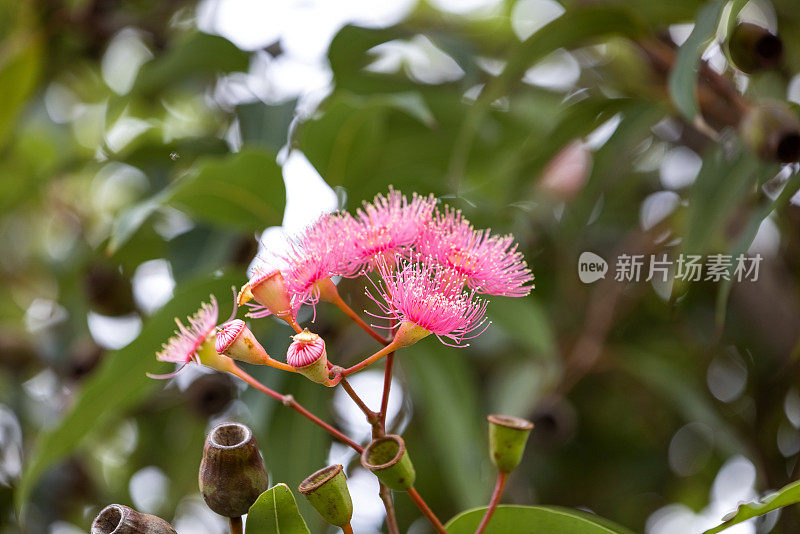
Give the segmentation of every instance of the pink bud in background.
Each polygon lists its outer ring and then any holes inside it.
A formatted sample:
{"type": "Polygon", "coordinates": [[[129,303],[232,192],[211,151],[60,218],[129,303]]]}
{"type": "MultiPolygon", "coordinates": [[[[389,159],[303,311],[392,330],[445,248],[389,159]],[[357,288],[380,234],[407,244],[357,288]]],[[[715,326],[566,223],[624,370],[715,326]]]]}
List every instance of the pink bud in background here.
{"type": "Polygon", "coordinates": [[[543,192],[547,193],[560,200],[569,200],[575,197],[583,189],[590,174],[592,165],[592,159],[591,152],[580,141],[576,140],[569,143],[554,156],[542,171],[538,186],[543,192]]]}
{"type": "Polygon", "coordinates": [[[215,348],[218,353],[243,362],[259,365],[266,365],[270,360],[269,356],[243,321],[239,319],[235,319],[222,325],[218,330],[215,343],[215,348]]]}
{"type": "Polygon", "coordinates": [[[328,364],[325,343],[323,339],[318,335],[306,330],[292,337],[294,341],[289,347],[287,351],[287,363],[293,367],[299,372],[314,382],[325,383],[328,381],[328,364]]]}

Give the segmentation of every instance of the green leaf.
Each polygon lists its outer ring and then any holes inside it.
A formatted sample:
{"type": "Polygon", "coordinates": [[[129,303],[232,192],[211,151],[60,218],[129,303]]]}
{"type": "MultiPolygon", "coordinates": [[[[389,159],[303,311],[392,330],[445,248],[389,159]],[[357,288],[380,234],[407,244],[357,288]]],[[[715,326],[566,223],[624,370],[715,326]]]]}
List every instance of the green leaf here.
{"type": "MultiPolygon", "coordinates": [[[[793,175],[787,182],[778,197],[773,201],[769,201],[753,212],[745,227],[741,232],[730,252],[732,257],[736,258],[747,251],[755,237],[761,224],[771,213],[780,211],[800,189],[800,173],[793,175]]],[[[721,327],[725,321],[727,303],[733,281],[732,277],[721,280],[716,302],[716,324],[721,327]]]]}
{"type": "Polygon", "coordinates": [[[435,340],[426,340],[400,353],[398,359],[409,371],[409,386],[414,399],[419,406],[419,414],[429,442],[433,444],[432,454],[440,465],[447,485],[454,500],[460,507],[473,506],[486,500],[488,489],[483,482],[479,465],[488,459],[484,421],[476,396],[477,386],[465,354],[443,346],[435,340]]]}
{"type": "Polygon", "coordinates": [[[730,158],[721,150],[714,150],[705,159],[691,192],[688,218],[683,245],[684,252],[688,254],[702,254],[707,252],[715,237],[722,232],[731,210],[760,178],[767,175],[768,165],[762,163],[753,155],[746,151],[742,151],[734,157],[730,158]]]}
{"type": "Polygon", "coordinates": [[[162,343],[167,340],[175,328],[173,317],[184,318],[198,310],[201,301],[208,301],[209,294],[228,295],[230,287],[241,280],[240,272],[209,280],[208,277],[188,283],[177,291],[172,301],[151,317],[136,340],[120,350],[107,354],[102,365],[85,383],[78,394],[70,411],[66,413],[57,425],[40,434],[15,493],[15,505],[19,510],[24,506],[37,480],[50,466],[71,454],[93,430],[140,403],[160,383],[146,376],[147,372],[164,372],[168,364],[157,362],[154,355],[162,343]]]}
{"type": "Polygon", "coordinates": [[[717,0],[704,6],[698,14],[692,33],[679,49],[675,64],[670,74],[669,81],[669,87],[673,102],[679,111],[690,121],[694,120],[697,114],[697,105],[695,97],[695,86],[697,65],[703,52],[714,36],[721,13],[725,4],[724,0],[717,0]]]}
{"type": "Polygon", "coordinates": [[[556,342],[546,314],[541,304],[535,299],[530,297],[522,299],[508,299],[501,304],[491,308],[490,317],[495,322],[510,336],[522,346],[541,356],[550,356],[556,351],[556,342]]]}
{"type": "Polygon", "coordinates": [[[168,87],[172,88],[178,83],[200,79],[211,79],[219,73],[244,72],[249,68],[249,54],[239,49],[232,43],[222,37],[199,32],[193,32],[183,36],[171,47],[169,51],[158,59],[144,64],[133,87],[133,92],[154,93],[168,87]]]}
{"type": "Polygon", "coordinates": [[[280,483],[262,493],[250,509],[247,517],[245,534],[311,534],[303,518],[299,513],[296,502],[292,493],[286,484],[280,483]]]}
{"type": "MultiPolygon", "coordinates": [[[[525,40],[510,58],[498,80],[501,87],[505,87],[520,79],[525,71],[548,54],[560,48],[575,48],[586,44],[594,39],[614,35],[634,37],[645,31],[642,22],[632,10],[623,7],[598,4],[570,10],[542,28],[525,40]]],[[[499,94],[492,90],[487,98],[492,101],[504,92],[498,88],[499,94]]]]}
{"type": "Polygon", "coordinates": [[[245,148],[254,147],[265,147],[277,152],[287,143],[290,124],[294,117],[297,100],[293,100],[277,105],[269,105],[260,101],[239,105],[236,109],[236,115],[238,119],[243,143],[245,148]]]}
{"type": "Polygon", "coordinates": [[[281,223],[285,202],[285,189],[280,167],[276,164],[274,152],[260,149],[249,149],[237,154],[232,154],[222,157],[210,157],[199,159],[191,168],[186,175],[152,197],[127,209],[115,220],[108,246],[108,252],[113,253],[126,243],[148,218],[164,205],[169,204],[185,211],[198,220],[239,230],[254,231],[281,223]]]}
{"type": "Polygon", "coordinates": [[[732,517],[727,516],[722,524],[714,528],[705,531],[704,534],[713,534],[721,532],[734,525],[755,517],[761,516],[771,511],[793,504],[800,502],[800,481],[796,481],[785,486],[776,492],[759,501],[740,505],[732,517]]]}
{"type": "Polygon", "coordinates": [[[114,221],[109,242],[107,246],[107,253],[114,254],[123,244],[127,243],[130,239],[142,225],[151,216],[162,206],[171,193],[170,189],[166,189],[149,199],[133,206],[124,211],[114,221]]]}
{"type": "Polygon", "coordinates": [[[210,223],[250,231],[281,224],[285,203],[285,190],[280,168],[276,163],[274,153],[268,151],[251,149],[222,158],[209,158],[198,161],[189,175],[176,182],[168,203],[188,212],[196,218],[210,223]]]}
{"type": "MultiPolygon", "coordinates": [[[[631,531],[593,514],[564,508],[548,506],[524,506],[500,505],[496,510],[486,529],[484,534],[631,534],[631,531]]],[[[486,510],[486,506],[461,513],[450,520],[445,526],[449,534],[473,534],[478,526],[486,510]]]]}
{"type": "Polygon", "coordinates": [[[18,30],[0,43],[0,146],[1,148],[10,134],[18,116],[21,112],[30,95],[36,86],[42,65],[44,47],[41,36],[37,33],[27,30],[18,30]]]}

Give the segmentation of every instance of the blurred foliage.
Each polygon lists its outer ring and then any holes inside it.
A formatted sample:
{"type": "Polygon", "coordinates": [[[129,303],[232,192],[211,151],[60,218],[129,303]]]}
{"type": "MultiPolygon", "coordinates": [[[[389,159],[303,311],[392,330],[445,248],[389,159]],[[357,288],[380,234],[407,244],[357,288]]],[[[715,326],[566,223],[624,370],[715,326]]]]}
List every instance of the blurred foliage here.
{"type": "MultiPolygon", "coordinates": [[[[494,477],[486,451],[485,414],[500,411],[530,418],[537,424],[524,462],[511,478],[504,502],[586,508],[638,532],[657,509],[678,502],[698,513],[709,505],[714,478],[728,459],[741,455],[754,465],[757,494],[784,486],[798,477],[800,404],[797,384],[800,322],[800,208],[790,201],[800,185],[796,165],[759,160],[737,130],[743,114],[764,100],[785,100],[800,68],[800,15],[795,0],[734,1],[562,0],[563,15],[529,35],[514,32],[520,1],[504,0],[488,12],[450,15],[422,2],[401,22],[388,28],[345,26],[333,37],[328,53],[333,85],[318,106],[302,106],[298,95],[276,100],[224,97],[225,82],[249,70],[257,54],[281,57],[280,43],[253,53],[197,28],[195,3],[187,0],[39,0],[0,3],[0,420],[0,532],[18,533],[20,509],[29,533],[45,532],[57,520],[85,528],[98,510],[110,502],[132,504],[132,476],[154,466],[168,481],[165,499],[152,510],[171,521],[197,491],[196,471],[210,419],[234,416],[254,427],[273,480],[294,487],[328,459],[329,436],[255,392],[205,374],[186,387],[147,380],[145,371],[163,370],[153,355],[173,327],[172,316],[185,317],[213,292],[227,317],[229,287],[241,283],[257,247],[256,232],[281,222],[286,202],[282,166],[291,151],[301,151],[350,210],[392,185],[405,192],[435,193],[480,226],[515,234],[536,276],[537,290],[525,300],[495,298],[488,308],[493,326],[468,349],[454,350],[429,340],[398,355],[396,367],[408,396],[405,409],[415,420],[403,433],[417,466],[419,490],[442,520],[486,503],[494,477]],[[621,254],[734,254],[746,252],[759,234],[764,259],[757,283],[616,283],[613,260],[621,254]],[[738,19],[754,11],[775,22],[785,50],[781,69],[747,75],[735,70],[717,46],[738,19]],[[418,44],[420,35],[458,66],[458,75],[436,78],[408,57],[381,68],[382,44],[418,44]],[[136,276],[154,265],[166,265],[176,284],[173,299],[161,309],[136,297],[136,276]],[[144,326],[135,341],[119,349],[101,339],[98,318],[144,326]],[[610,261],[607,278],[586,286],[577,277],[577,257],[589,249],[610,261]],[[670,159],[686,150],[698,159],[698,177],[676,185],[664,177],[670,159]],[[567,84],[546,83],[532,66],[552,65],[545,78],[558,78],[560,59],[579,69],[567,84]],[[653,221],[648,206],[666,192],[672,206],[653,221]],[[676,25],[698,22],[684,44],[676,25]],[[13,465],[14,450],[24,455],[24,476],[13,465]]],[[[371,350],[373,345],[339,313],[321,304],[315,326],[342,365],[371,350]]],[[[263,383],[291,394],[326,420],[336,421],[329,391],[300,378],[251,369],[263,383]]],[[[270,353],[280,354],[288,344],[288,329],[263,320],[253,328],[270,353]]],[[[420,517],[407,498],[396,496],[402,532],[420,517]]],[[[340,284],[355,310],[370,307],[357,281],[340,284]]],[[[786,508],[771,531],[798,532],[800,513],[786,508]]],[[[313,533],[325,528],[302,499],[297,504],[313,533]]]]}

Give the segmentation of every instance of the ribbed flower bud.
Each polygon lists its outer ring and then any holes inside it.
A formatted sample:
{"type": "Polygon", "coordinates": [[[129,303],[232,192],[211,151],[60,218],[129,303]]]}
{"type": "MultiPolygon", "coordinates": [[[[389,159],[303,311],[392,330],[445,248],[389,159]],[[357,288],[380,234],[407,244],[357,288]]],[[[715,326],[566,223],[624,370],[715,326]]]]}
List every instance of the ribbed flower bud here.
{"type": "Polygon", "coordinates": [[[293,367],[299,372],[314,382],[325,383],[328,381],[327,355],[324,340],[318,335],[307,330],[293,336],[294,341],[289,347],[287,351],[287,363],[293,367]]]}
{"type": "Polygon", "coordinates": [[[748,73],[776,68],[780,65],[783,55],[783,47],[782,40],[767,29],[755,24],[742,22],[736,25],[732,31],[727,44],[730,57],[736,67],[742,71],[748,73]]]}
{"type": "Polygon", "coordinates": [[[745,141],[762,159],[787,163],[800,160],[800,122],[794,112],[781,102],[773,101],[752,108],[743,118],[740,125],[741,136],[745,141]]]}
{"type": "Polygon", "coordinates": [[[238,319],[234,319],[222,325],[217,332],[215,344],[215,349],[219,354],[223,354],[234,359],[248,363],[259,365],[265,365],[269,360],[269,356],[265,350],[242,320],[238,319]]]}
{"type": "Polygon", "coordinates": [[[348,524],[352,518],[353,508],[351,497],[346,483],[346,479],[342,465],[331,465],[312,474],[301,483],[298,489],[326,521],[336,526],[341,527],[348,524]]]}
{"type": "Polygon", "coordinates": [[[395,491],[406,491],[413,486],[415,479],[415,470],[405,446],[404,440],[400,436],[394,435],[388,435],[373,440],[364,450],[361,457],[361,463],[367,469],[373,472],[383,484],[395,491]]]}
{"type": "Polygon", "coordinates": [[[489,436],[490,452],[492,460],[499,470],[506,473],[513,471],[521,461],[528,438],[533,426],[531,422],[521,418],[507,415],[489,415],[487,418],[489,422],[489,436]]]}
{"type": "Polygon", "coordinates": [[[244,424],[229,422],[218,425],[208,434],[205,444],[199,472],[199,487],[206,503],[215,512],[226,517],[239,517],[246,514],[259,495],[267,489],[267,476],[264,463],[251,430],[244,424]]]}
{"type": "Polygon", "coordinates": [[[91,534],[177,534],[173,527],[166,521],[156,516],[141,513],[126,506],[115,504],[111,504],[102,509],[91,524],[91,534]]]}
{"type": "Polygon", "coordinates": [[[268,309],[274,315],[280,318],[285,319],[294,315],[291,298],[280,270],[275,269],[268,271],[256,271],[249,281],[242,288],[238,297],[238,304],[242,305],[252,299],[268,309]]]}

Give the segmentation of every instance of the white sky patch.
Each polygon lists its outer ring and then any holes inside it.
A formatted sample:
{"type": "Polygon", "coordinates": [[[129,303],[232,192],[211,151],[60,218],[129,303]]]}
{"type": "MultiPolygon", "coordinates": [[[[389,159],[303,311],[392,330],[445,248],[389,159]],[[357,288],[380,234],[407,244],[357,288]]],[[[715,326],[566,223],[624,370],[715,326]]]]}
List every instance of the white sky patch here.
{"type": "Polygon", "coordinates": [[[125,28],[115,35],[111,41],[101,61],[101,71],[103,79],[110,88],[118,94],[125,94],[132,88],[139,70],[143,64],[153,58],[153,54],[142,40],[139,32],[131,28],[125,28]]]}
{"type": "Polygon", "coordinates": [[[138,471],[132,475],[129,481],[128,487],[134,507],[141,512],[151,514],[156,514],[166,501],[169,488],[169,479],[162,470],[155,466],[148,466],[138,471]]]}
{"type": "Polygon", "coordinates": [[[579,64],[573,55],[563,49],[558,49],[545,57],[533,67],[527,70],[523,78],[523,82],[549,89],[559,91],[564,91],[574,86],[580,77],[581,69],[579,64]]]}
{"type": "Polygon", "coordinates": [[[554,0],[520,0],[514,4],[511,15],[511,24],[514,32],[520,40],[524,40],[528,38],[544,26],[561,16],[565,11],[564,7],[559,3],[554,0]]]}
{"type": "Polygon", "coordinates": [[[643,230],[648,230],[652,228],[667,217],[679,206],[681,199],[677,193],[670,191],[660,191],[647,196],[642,203],[640,209],[640,225],[643,230]]]}
{"type": "Polygon", "coordinates": [[[616,114],[610,119],[602,124],[587,136],[585,142],[585,146],[591,150],[595,151],[601,148],[610,138],[615,132],[621,121],[621,114],[616,114]]]}
{"type": "Polygon", "coordinates": [[[169,262],[164,259],[157,259],[142,263],[137,267],[131,280],[134,297],[138,307],[142,309],[146,314],[150,315],[167,303],[172,297],[175,283],[169,262]]]}
{"type": "Polygon", "coordinates": [[[663,186],[668,189],[681,189],[689,186],[693,184],[702,166],[702,158],[689,148],[683,147],[677,147],[669,150],[663,159],[659,169],[660,181],[663,186]]]}
{"type": "MultiPolygon", "coordinates": [[[[688,532],[702,532],[719,524],[724,515],[736,509],[739,503],[754,500],[757,496],[754,487],[756,472],[752,462],[741,456],[736,456],[729,459],[718,472],[712,488],[710,504],[699,512],[695,512],[690,508],[682,504],[671,504],[656,511],[648,519],[645,530],[646,534],[684,534],[688,532]]],[[[729,528],[725,533],[738,534],[755,534],[755,518],[729,528]]]]}
{"type": "Polygon", "coordinates": [[[322,214],[335,211],[338,207],[338,200],[336,194],[321,177],[302,152],[293,149],[289,154],[282,168],[286,189],[287,202],[283,220],[283,229],[291,235],[299,232],[312,223],[322,214]]]}
{"type": "Polygon", "coordinates": [[[104,348],[114,350],[119,349],[127,345],[135,339],[140,333],[142,326],[142,319],[136,314],[132,314],[116,317],[112,317],[103,315],[90,311],[87,315],[88,326],[91,334],[97,344],[104,348]]]}
{"type": "Polygon", "coordinates": [[[395,40],[381,43],[368,51],[377,58],[365,69],[373,72],[394,73],[404,70],[411,78],[425,84],[439,84],[457,80],[463,76],[464,72],[454,59],[448,55],[437,46],[427,37],[423,35],[417,35],[408,40],[395,40]]]}
{"type": "Polygon", "coordinates": [[[457,14],[476,14],[484,15],[494,9],[500,4],[500,0],[431,0],[431,4],[441,10],[457,14]]]}

